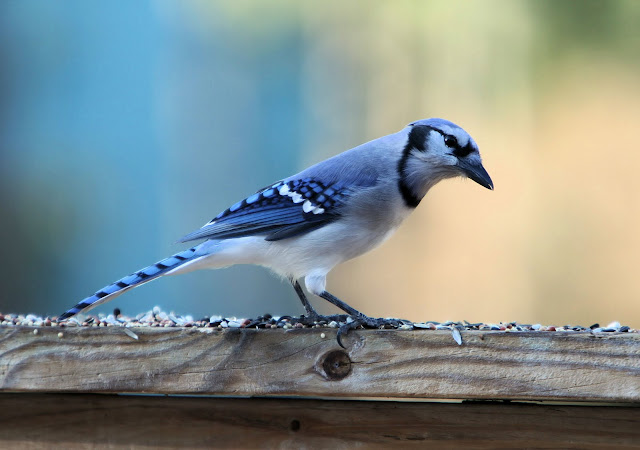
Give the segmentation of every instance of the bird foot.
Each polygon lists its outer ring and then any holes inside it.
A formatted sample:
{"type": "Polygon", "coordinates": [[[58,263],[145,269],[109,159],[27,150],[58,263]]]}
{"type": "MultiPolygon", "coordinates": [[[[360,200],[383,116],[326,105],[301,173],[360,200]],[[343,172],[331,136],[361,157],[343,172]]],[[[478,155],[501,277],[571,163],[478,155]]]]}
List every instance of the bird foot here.
{"type": "Polygon", "coordinates": [[[411,322],[407,320],[390,318],[373,318],[363,315],[355,317],[351,316],[353,320],[342,325],[339,329],[337,335],[337,342],[342,348],[346,348],[342,342],[342,337],[352,330],[362,326],[365,328],[378,329],[382,329],[386,328],[393,329],[398,328],[405,324],[411,324],[411,322]]]}
{"type": "Polygon", "coordinates": [[[342,337],[346,335],[349,331],[361,327],[371,329],[395,329],[407,324],[412,324],[412,322],[404,319],[384,318],[373,318],[363,314],[357,315],[340,314],[330,315],[322,315],[315,313],[309,313],[298,318],[291,318],[290,321],[293,324],[300,323],[306,326],[312,327],[318,325],[326,325],[334,322],[340,324],[337,335],[337,342],[342,348],[346,348],[342,342],[342,337]]]}

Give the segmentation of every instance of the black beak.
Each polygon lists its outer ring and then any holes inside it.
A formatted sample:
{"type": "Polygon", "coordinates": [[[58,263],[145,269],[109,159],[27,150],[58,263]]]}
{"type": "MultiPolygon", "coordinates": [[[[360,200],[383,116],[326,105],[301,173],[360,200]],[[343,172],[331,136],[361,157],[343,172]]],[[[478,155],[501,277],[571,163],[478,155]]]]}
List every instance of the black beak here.
{"type": "Polygon", "coordinates": [[[493,183],[489,175],[485,169],[479,161],[469,161],[465,159],[459,159],[457,164],[459,168],[463,171],[466,176],[482,186],[490,190],[494,189],[493,183]]]}

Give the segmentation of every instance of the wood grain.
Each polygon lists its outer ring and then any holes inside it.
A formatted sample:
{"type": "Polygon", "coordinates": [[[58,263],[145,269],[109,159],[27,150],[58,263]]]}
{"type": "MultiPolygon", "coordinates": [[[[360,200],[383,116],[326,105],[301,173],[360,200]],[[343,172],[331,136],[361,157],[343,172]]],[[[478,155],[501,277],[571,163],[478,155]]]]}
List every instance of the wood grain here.
{"type": "Polygon", "coordinates": [[[126,334],[122,328],[58,328],[40,327],[35,335],[32,327],[0,327],[0,391],[111,393],[205,394],[231,396],[277,396],[363,398],[552,400],[561,401],[640,402],[640,335],[627,333],[607,334],[544,332],[511,333],[470,331],[462,333],[464,344],[458,347],[448,331],[357,330],[345,337],[346,353],[336,344],[334,329],[257,330],[253,329],[134,328],[137,340],[126,334]]]}
{"type": "Polygon", "coordinates": [[[483,404],[472,403],[390,402],[335,401],[280,399],[234,399],[98,395],[0,394],[0,445],[4,448],[190,448],[366,448],[424,448],[430,444],[440,449],[493,449],[498,448],[625,449],[640,448],[640,409],[628,407],[584,406],[549,406],[508,403],[483,404]]]}

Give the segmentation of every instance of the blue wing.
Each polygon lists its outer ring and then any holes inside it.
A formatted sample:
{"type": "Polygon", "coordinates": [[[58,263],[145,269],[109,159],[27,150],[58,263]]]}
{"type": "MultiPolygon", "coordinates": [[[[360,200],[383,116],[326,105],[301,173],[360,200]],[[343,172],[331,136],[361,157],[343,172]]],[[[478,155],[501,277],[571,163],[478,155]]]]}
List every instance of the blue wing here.
{"type": "Polygon", "coordinates": [[[183,237],[179,242],[186,242],[199,239],[224,239],[255,235],[264,235],[266,240],[275,241],[306,233],[336,220],[340,215],[340,208],[352,191],[340,182],[326,183],[312,177],[281,181],[235,204],[221,213],[200,229],[183,237]]]}

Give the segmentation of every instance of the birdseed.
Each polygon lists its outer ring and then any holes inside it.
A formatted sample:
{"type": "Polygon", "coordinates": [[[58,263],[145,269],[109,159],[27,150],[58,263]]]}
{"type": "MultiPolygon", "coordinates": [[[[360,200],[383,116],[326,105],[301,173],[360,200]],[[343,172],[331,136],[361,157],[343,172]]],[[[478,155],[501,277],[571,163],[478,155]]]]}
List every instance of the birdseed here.
{"type": "MultiPolygon", "coordinates": [[[[343,314],[322,317],[318,320],[310,320],[302,316],[274,316],[267,314],[252,318],[225,317],[214,315],[196,319],[190,315],[180,315],[173,312],[167,313],[156,307],[150,311],[130,317],[117,310],[117,314],[80,315],[58,322],[57,317],[43,317],[32,315],[0,313],[0,327],[26,326],[37,327],[82,328],[105,327],[128,327],[133,335],[133,328],[156,327],[211,328],[221,330],[227,328],[283,329],[304,328],[338,328],[354,320],[350,316],[343,314]]],[[[426,321],[414,322],[396,319],[397,325],[385,325],[385,327],[407,331],[412,330],[446,330],[452,333],[457,342],[458,333],[473,330],[503,332],[537,332],[541,333],[556,332],[589,332],[595,334],[626,333],[639,333],[638,329],[614,321],[602,327],[598,322],[590,326],[562,325],[523,324],[518,322],[478,323],[446,321],[448,322],[426,321]]],[[[64,335],[62,331],[58,335],[61,339],[64,335]]],[[[37,335],[37,328],[33,333],[37,335]]]]}

